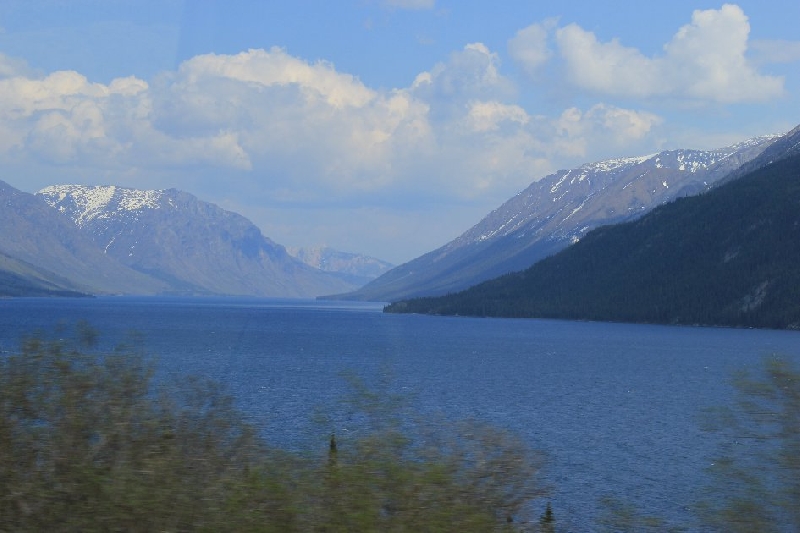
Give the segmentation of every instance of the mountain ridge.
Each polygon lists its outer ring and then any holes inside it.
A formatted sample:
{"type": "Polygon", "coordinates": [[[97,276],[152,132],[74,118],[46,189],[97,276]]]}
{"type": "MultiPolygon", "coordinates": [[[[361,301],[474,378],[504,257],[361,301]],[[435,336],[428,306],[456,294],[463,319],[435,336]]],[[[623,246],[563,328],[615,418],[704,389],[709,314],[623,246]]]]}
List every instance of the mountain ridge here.
{"type": "Polygon", "coordinates": [[[441,247],[393,269],[356,291],[330,296],[331,299],[391,301],[421,296],[447,294],[506,273],[521,270],[581,239],[590,229],[638,217],[655,207],[675,198],[699,193],[757,156],[783,136],[767,135],[745,140],[730,146],[713,150],[670,150],[638,157],[618,158],[586,164],[574,169],[562,170],[538,180],[494,210],[460,236],[441,247]]]}
{"type": "Polygon", "coordinates": [[[336,288],[354,288],[351,284],[332,274],[319,271],[291,257],[283,246],[264,236],[259,229],[243,216],[202,201],[189,193],[175,189],[143,190],[114,186],[57,185],[44,188],[37,193],[49,206],[66,217],[102,251],[130,268],[159,280],[168,286],[166,293],[191,295],[206,294],[281,297],[312,297],[336,288]]]}

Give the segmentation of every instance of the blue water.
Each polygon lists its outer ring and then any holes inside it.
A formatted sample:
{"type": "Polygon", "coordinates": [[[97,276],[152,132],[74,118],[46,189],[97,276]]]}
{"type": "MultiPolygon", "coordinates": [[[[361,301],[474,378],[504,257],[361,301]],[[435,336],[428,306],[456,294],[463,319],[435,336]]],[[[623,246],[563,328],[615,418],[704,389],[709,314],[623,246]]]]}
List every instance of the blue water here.
{"type": "Polygon", "coordinates": [[[699,419],[702,408],[730,404],[735,396],[729,380],[735,369],[760,370],[764,357],[775,353],[800,364],[800,332],[718,329],[539,320],[453,318],[382,314],[380,305],[295,300],[98,298],[94,299],[17,299],[0,301],[0,350],[13,350],[21,334],[39,329],[51,334],[57,326],[87,320],[109,344],[122,341],[130,331],[139,332],[147,352],[156,356],[159,376],[204,375],[223,382],[270,441],[290,448],[324,447],[330,430],[344,436],[358,427],[336,407],[348,388],[342,373],[355,372],[369,382],[388,377],[391,389],[407,396],[416,413],[453,419],[478,418],[518,432],[531,446],[548,454],[543,480],[552,486],[552,507],[561,524],[573,531],[589,531],[603,510],[598,499],[611,494],[647,513],[685,522],[705,483],[705,472],[722,437],[700,429],[699,419]],[[321,424],[313,419],[316,412],[332,413],[332,420],[321,424]]]}

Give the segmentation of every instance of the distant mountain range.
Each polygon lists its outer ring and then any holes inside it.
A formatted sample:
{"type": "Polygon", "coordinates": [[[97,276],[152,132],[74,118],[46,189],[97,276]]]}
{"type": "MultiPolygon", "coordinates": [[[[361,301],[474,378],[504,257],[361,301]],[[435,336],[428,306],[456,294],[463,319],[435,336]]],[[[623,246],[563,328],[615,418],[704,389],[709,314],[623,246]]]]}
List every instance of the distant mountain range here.
{"type": "Polygon", "coordinates": [[[110,186],[63,185],[48,187],[33,196],[0,183],[0,295],[119,294],[244,295],[255,296],[306,297],[335,294],[331,298],[389,301],[454,292],[500,275],[521,270],[585,238],[593,228],[633,220],[674,199],[706,191],[800,151],[800,144],[791,133],[785,136],[763,136],[715,151],[672,150],[646,156],[608,160],[558,172],[531,184],[454,241],[397,268],[377,259],[325,249],[288,249],[266,237],[246,218],[177,190],[146,191],[110,186]]]}
{"type": "Polygon", "coordinates": [[[234,295],[292,297],[313,297],[321,294],[357,288],[361,280],[356,281],[351,272],[324,271],[310,266],[288,254],[285,248],[262,235],[259,229],[243,217],[178,190],[145,191],[120,187],[67,185],[47,187],[35,195],[21,192],[0,181],[0,230],[0,295],[12,296],[31,295],[117,294],[234,295]]]}
{"type": "Polygon", "coordinates": [[[766,150],[770,145],[781,138],[778,134],[750,139],[732,146],[715,150],[671,150],[645,156],[608,160],[584,165],[576,169],[562,170],[537,181],[499,207],[462,235],[444,246],[389,271],[356,291],[330,297],[337,299],[389,301],[454,292],[506,273],[521,270],[579,240],[593,228],[637,218],[654,208],[676,198],[702,192],[766,150]]]}
{"type": "Polygon", "coordinates": [[[287,251],[290,255],[315,268],[327,272],[331,272],[360,287],[393,268],[393,264],[369,256],[339,251],[329,247],[320,247],[304,248],[286,247],[287,251]]]}
{"type": "Polygon", "coordinates": [[[386,311],[481,316],[542,317],[617,321],[785,328],[800,329],[800,126],[778,140],[719,185],[701,195],[679,199],[655,209],[638,220],[591,230],[578,243],[519,272],[512,273],[448,296],[414,299],[389,305],[386,311]]]}

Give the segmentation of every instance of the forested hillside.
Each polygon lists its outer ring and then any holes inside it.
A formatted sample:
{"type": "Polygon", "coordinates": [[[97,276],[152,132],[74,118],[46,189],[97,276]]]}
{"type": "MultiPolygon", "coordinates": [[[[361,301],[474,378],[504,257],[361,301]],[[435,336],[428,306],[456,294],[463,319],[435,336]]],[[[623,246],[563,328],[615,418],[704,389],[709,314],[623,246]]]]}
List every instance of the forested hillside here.
{"type": "Polygon", "coordinates": [[[437,298],[421,298],[388,305],[386,311],[457,315],[513,317],[544,317],[594,320],[784,328],[800,328],[800,155],[792,155],[700,196],[683,198],[658,208],[638,221],[595,229],[578,243],[524,271],[503,276],[455,294],[437,298]]]}

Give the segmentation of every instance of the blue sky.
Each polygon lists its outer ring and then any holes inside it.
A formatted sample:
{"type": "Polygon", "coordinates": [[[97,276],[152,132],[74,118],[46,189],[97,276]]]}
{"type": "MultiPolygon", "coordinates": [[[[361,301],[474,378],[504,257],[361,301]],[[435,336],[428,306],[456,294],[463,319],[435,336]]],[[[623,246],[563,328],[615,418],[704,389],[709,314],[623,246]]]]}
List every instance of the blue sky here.
{"type": "Polygon", "coordinates": [[[718,148],[751,136],[788,131],[800,122],[800,2],[790,0],[720,3],[673,1],[564,2],[439,0],[240,1],[186,0],[4,0],[0,5],[0,162],[4,181],[29,192],[56,183],[114,184],[140,188],[179,188],[251,218],[271,239],[288,246],[328,245],[401,263],[448,242],[533,181],[554,171],[612,157],[641,155],[668,148],[718,148]]]}

